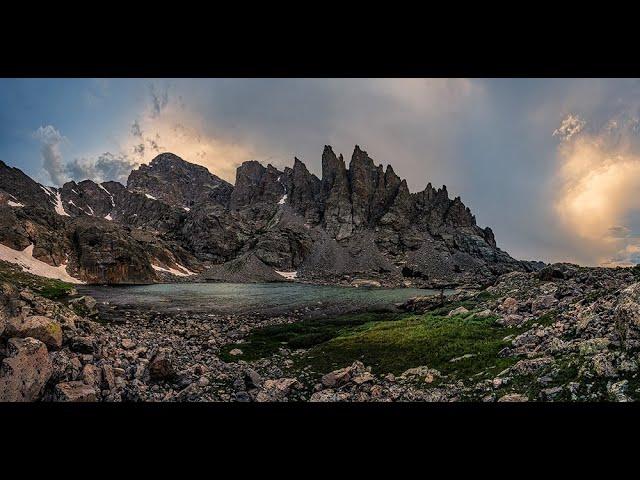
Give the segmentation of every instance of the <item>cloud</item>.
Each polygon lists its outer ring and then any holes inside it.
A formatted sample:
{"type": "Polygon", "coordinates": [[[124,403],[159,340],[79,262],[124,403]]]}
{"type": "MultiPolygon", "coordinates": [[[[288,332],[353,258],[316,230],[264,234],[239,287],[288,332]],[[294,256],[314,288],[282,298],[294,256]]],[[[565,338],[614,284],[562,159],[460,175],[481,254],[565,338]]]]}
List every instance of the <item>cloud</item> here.
{"type": "Polygon", "coordinates": [[[60,185],[66,181],[64,161],[59,147],[68,140],[52,125],[40,126],[33,134],[33,137],[37,139],[42,143],[41,148],[41,153],[43,162],[42,165],[44,169],[48,174],[51,180],[54,185],[60,185]]]}
{"type": "Polygon", "coordinates": [[[558,147],[558,186],[555,209],[562,228],[574,237],[576,249],[583,260],[589,263],[609,266],[634,264],[639,259],[640,244],[640,156],[639,123],[635,108],[627,108],[592,126],[585,122],[575,123],[565,119],[560,128],[565,125],[563,140],[558,147]]]}
{"type": "Polygon", "coordinates": [[[559,137],[562,141],[566,141],[570,140],[573,136],[580,133],[585,126],[586,122],[577,115],[569,114],[562,122],[559,128],[554,131],[552,135],[559,137]]]}
{"type": "Polygon", "coordinates": [[[156,85],[152,83],[149,87],[149,89],[152,101],[152,117],[157,117],[167,105],[169,100],[168,94],[168,90],[166,88],[161,91],[158,91],[156,85]]]}
{"type": "Polygon", "coordinates": [[[132,125],[131,128],[131,134],[136,137],[142,137],[142,132],[139,125],[138,120],[135,120],[132,125]]]}
{"type": "Polygon", "coordinates": [[[75,159],[67,164],[65,168],[66,173],[74,180],[79,181],[90,179],[99,182],[114,180],[119,182],[125,184],[130,172],[138,166],[139,162],[131,159],[127,156],[122,154],[113,154],[108,152],[98,156],[96,159],[75,159]]]}

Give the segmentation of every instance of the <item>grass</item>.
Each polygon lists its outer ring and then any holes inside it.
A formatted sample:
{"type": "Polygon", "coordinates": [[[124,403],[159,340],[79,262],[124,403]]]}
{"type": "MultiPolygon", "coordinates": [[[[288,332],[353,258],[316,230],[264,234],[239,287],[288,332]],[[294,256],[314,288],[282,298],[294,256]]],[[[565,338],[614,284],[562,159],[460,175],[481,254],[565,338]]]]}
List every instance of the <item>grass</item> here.
{"type": "Polygon", "coordinates": [[[371,366],[373,371],[380,374],[387,373],[400,374],[409,368],[424,365],[438,370],[442,373],[463,380],[489,369],[505,369],[512,360],[499,358],[496,354],[508,344],[503,340],[506,331],[495,324],[495,316],[484,319],[472,319],[462,316],[455,316],[450,318],[429,314],[421,316],[411,316],[395,321],[385,321],[368,323],[336,337],[311,349],[303,359],[313,370],[323,372],[349,364],[355,360],[360,360],[366,365],[371,366]],[[470,353],[472,357],[453,362],[450,360],[470,353]]]}
{"type": "Polygon", "coordinates": [[[70,294],[74,288],[74,285],[58,280],[44,278],[25,272],[18,266],[4,261],[0,261],[0,283],[5,282],[10,284],[18,288],[23,288],[27,287],[44,297],[51,299],[58,299],[66,296],[70,294]]]}
{"type": "Polygon", "coordinates": [[[327,319],[305,320],[297,323],[270,326],[255,330],[249,336],[246,342],[239,344],[230,344],[222,348],[220,358],[225,361],[232,361],[238,358],[229,355],[229,351],[235,348],[239,348],[243,351],[242,360],[251,361],[277,353],[282,346],[291,349],[303,349],[310,348],[346,333],[355,327],[377,320],[393,320],[401,316],[397,314],[381,313],[364,313],[347,315],[327,319]]]}
{"type": "Polygon", "coordinates": [[[498,352],[509,344],[502,339],[508,334],[517,332],[513,329],[506,330],[495,323],[496,317],[475,319],[468,315],[460,315],[449,318],[431,313],[423,315],[378,313],[358,314],[323,320],[309,320],[291,324],[268,327],[252,331],[243,343],[227,345],[222,349],[220,357],[225,361],[254,360],[276,354],[281,347],[292,349],[306,349],[305,353],[295,359],[295,368],[321,374],[350,364],[358,359],[378,374],[392,373],[398,375],[410,368],[424,365],[436,369],[453,379],[467,380],[474,375],[483,374],[492,376],[512,364],[515,360],[498,357],[498,352]],[[244,353],[237,357],[230,356],[228,351],[239,347],[244,353]],[[467,354],[473,356],[454,362],[450,360],[467,354]]]}

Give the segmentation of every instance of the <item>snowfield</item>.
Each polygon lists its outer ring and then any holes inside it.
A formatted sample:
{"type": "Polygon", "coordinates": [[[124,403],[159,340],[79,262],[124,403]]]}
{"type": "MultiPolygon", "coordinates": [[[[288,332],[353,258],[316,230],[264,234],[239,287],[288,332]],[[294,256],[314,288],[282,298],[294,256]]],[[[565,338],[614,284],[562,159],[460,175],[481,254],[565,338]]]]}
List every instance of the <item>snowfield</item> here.
{"type": "Polygon", "coordinates": [[[33,257],[33,252],[34,244],[30,245],[22,251],[14,250],[0,243],[0,259],[20,266],[25,271],[32,274],[48,278],[60,280],[71,283],[79,284],[84,282],[69,275],[66,269],[66,265],[62,265],[55,267],[33,257]]]}

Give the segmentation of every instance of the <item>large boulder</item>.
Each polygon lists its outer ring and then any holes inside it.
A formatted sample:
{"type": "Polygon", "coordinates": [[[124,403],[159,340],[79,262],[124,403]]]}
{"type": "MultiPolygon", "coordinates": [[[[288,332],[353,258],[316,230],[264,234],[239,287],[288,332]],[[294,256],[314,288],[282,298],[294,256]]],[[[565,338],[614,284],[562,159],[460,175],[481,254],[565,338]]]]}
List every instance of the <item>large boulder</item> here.
{"type": "Polygon", "coordinates": [[[66,382],[56,385],[54,392],[54,398],[56,401],[69,402],[93,402],[97,400],[95,388],[80,381],[69,381],[71,382],[66,382]]]}
{"type": "Polygon", "coordinates": [[[52,373],[52,364],[45,344],[37,339],[28,337],[29,338],[12,338],[7,343],[7,356],[0,365],[0,401],[13,402],[35,401],[40,399],[45,386],[52,373]]]}
{"type": "Polygon", "coordinates": [[[15,317],[9,320],[6,329],[6,335],[12,337],[24,338],[31,337],[41,341],[47,345],[50,349],[61,349],[63,340],[62,329],[59,323],[48,317],[36,315],[37,316],[29,316],[25,318],[15,317]]]}

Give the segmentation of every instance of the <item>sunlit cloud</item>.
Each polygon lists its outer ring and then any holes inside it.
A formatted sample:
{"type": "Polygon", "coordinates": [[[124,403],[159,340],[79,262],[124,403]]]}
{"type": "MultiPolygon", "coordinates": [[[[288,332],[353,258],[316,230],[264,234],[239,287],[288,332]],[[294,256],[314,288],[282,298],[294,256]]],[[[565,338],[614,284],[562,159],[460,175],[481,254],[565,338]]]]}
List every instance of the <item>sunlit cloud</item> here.
{"type": "Polygon", "coordinates": [[[585,129],[586,122],[573,115],[568,115],[557,131],[564,141],[558,147],[559,168],[558,173],[558,192],[555,207],[561,226],[575,238],[576,250],[580,250],[590,264],[621,265],[635,263],[640,245],[638,238],[640,226],[633,221],[633,215],[640,210],[640,153],[637,135],[637,118],[625,115],[610,119],[599,129],[585,129]]]}

